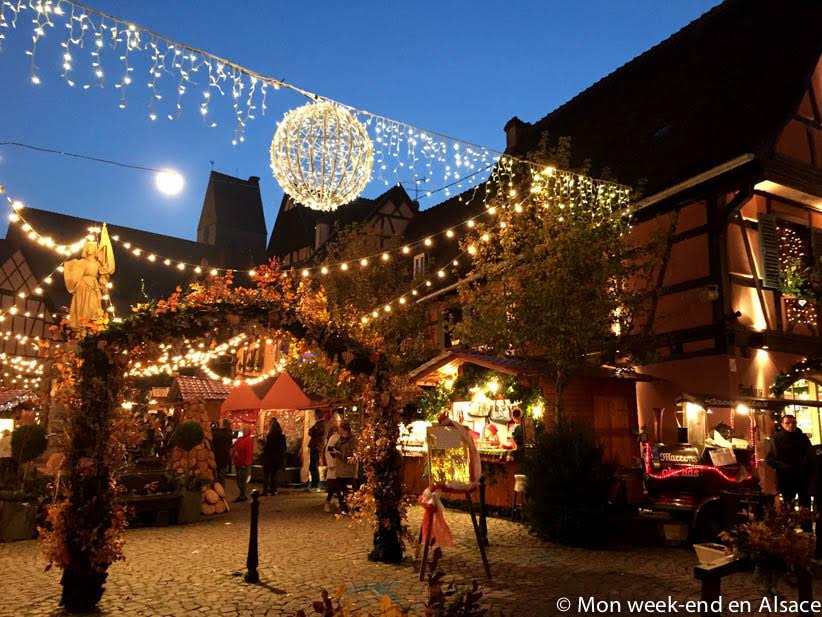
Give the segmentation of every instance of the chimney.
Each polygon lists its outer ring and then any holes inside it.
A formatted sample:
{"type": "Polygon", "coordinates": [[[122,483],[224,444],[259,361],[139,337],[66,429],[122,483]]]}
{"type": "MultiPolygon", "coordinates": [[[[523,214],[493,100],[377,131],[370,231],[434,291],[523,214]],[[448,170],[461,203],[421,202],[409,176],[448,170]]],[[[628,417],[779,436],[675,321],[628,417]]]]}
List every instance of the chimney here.
{"type": "Polygon", "coordinates": [[[521,144],[525,133],[525,130],[529,125],[520,120],[518,117],[514,116],[505,124],[504,129],[506,133],[506,151],[511,151],[516,149],[519,144],[521,144]]]}
{"type": "Polygon", "coordinates": [[[315,250],[325,243],[329,236],[329,223],[317,223],[315,227],[315,250]]]}

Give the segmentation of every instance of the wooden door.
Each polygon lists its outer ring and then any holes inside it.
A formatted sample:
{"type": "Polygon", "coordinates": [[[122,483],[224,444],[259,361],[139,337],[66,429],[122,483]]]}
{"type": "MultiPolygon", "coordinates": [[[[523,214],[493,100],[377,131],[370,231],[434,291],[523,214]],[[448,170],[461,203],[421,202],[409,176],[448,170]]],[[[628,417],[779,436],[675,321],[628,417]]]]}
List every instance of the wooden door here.
{"type": "Polygon", "coordinates": [[[637,454],[636,438],[632,430],[636,423],[635,411],[624,397],[593,396],[594,432],[603,449],[603,458],[605,463],[627,466],[632,465],[637,454]]]}

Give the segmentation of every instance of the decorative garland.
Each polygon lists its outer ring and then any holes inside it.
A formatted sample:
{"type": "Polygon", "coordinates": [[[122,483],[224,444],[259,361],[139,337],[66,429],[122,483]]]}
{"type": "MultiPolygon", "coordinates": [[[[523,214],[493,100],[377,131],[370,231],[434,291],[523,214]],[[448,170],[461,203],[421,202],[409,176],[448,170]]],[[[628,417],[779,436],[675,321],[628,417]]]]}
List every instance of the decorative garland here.
{"type": "Polygon", "coordinates": [[[395,562],[402,558],[401,463],[396,446],[400,411],[385,359],[368,341],[354,339],[345,331],[335,329],[304,308],[317,299],[273,267],[259,267],[255,288],[233,288],[231,277],[216,278],[205,285],[194,286],[185,294],[179,290],[167,300],[136,308],[132,317],[82,338],[60,363],[65,401],[71,405],[70,438],[65,470],[70,489],[69,499],[50,511],[50,529],[44,532],[44,544],[49,560],[64,569],[62,604],[72,612],[91,610],[101,598],[109,564],[122,558],[124,513],[113,504],[112,464],[118,455],[111,449],[130,358],[154,356],[161,345],[183,340],[202,339],[209,345],[233,337],[241,330],[255,334],[284,332],[323,353],[326,357],[365,382],[363,403],[368,412],[370,433],[364,455],[376,522],[372,559],[395,562]]]}
{"type": "Polygon", "coordinates": [[[813,358],[809,360],[804,360],[794,365],[786,372],[779,372],[770,388],[771,393],[778,398],[782,398],[784,394],[797,380],[802,379],[808,372],[822,371],[822,358],[813,358]]]}

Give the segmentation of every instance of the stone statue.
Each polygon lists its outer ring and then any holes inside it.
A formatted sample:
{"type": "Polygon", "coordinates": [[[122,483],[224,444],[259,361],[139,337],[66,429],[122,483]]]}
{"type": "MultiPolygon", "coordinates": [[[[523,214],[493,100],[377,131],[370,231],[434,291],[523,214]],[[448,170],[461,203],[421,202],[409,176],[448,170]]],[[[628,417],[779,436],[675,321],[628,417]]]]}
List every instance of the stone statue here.
{"type": "Polygon", "coordinates": [[[102,305],[103,296],[107,291],[107,287],[110,277],[115,272],[115,263],[112,245],[105,223],[101,231],[99,243],[92,240],[86,242],[80,259],[69,260],[64,263],[64,278],[67,289],[72,295],[69,318],[70,325],[76,329],[82,329],[93,323],[101,323],[105,315],[102,305]]]}

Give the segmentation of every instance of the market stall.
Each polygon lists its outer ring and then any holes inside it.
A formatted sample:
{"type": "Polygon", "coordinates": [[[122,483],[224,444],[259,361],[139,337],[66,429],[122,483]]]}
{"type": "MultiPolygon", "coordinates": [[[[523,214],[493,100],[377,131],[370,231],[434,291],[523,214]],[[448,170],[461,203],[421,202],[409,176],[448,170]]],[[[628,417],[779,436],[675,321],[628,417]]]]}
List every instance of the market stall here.
{"type": "Polygon", "coordinates": [[[244,425],[249,425],[256,427],[259,413],[261,406],[261,402],[256,393],[247,383],[243,382],[232,388],[228,396],[222,403],[220,410],[220,416],[223,420],[227,418],[231,421],[233,430],[241,430],[244,425]]]}
{"type": "MultiPolygon", "coordinates": [[[[455,351],[448,351],[412,372],[412,377],[417,385],[427,389],[429,393],[446,390],[453,394],[436,409],[429,409],[427,414],[445,413],[449,419],[467,428],[475,442],[482,462],[484,501],[489,506],[510,508],[513,500],[514,476],[520,473],[519,454],[514,438],[514,430],[521,420],[515,420],[516,410],[526,406],[525,423],[533,428],[534,419],[540,420],[545,406],[540,397],[526,401],[509,399],[496,375],[524,376],[526,365],[482,355],[455,351]],[[453,384],[465,371],[466,364],[483,369],[487,374],[464,392],[453,392],[453,384]]],[[[411,494],[421,493],[429,483],[426,474],[425,432],[432,421],[416,421],[401,431],[400,445],[403,455],[405,491],[411,494]]],[[[528,433],[529,442],[533,440],[533,430],[528,433]]]]}
{"type": "Polygon", "coordinates": [[[221,381],[197,377],[178,375],[173,381],[168,393],[167,404],[174,406],[182,406],[198,399],[204,401],[210,422],[217,422],[220,417],[220,412],[223,401],[228,398],[232,389],[221,381]]]}
{"type": "MultiPolygon", "coordinates": [[[[307,482],[309,475],[308,431],[317,418],[318,409],[329,407],[329,402],[313,398],[304,392],[298,383],[288,374],[282,373],[273,384],[260,402],[260,411],[256,423],[257,435],[266,435],[272,418],[277,418],[285,434],[287,447],[286,474],[286,482],[307,482]]],[[[321,476],[325,469],[321,468],[321,476]]]]}

